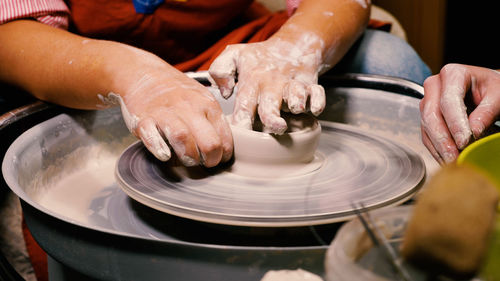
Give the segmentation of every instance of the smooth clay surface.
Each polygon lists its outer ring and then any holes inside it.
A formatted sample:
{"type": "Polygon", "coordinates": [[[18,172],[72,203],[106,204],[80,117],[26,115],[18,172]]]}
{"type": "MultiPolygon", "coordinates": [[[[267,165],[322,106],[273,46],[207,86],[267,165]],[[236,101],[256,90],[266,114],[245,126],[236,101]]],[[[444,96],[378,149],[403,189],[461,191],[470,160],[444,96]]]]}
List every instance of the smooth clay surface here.
{"type": "Polygon", "coordinates": [[[288,128],[286,132],[282,135],[270,134],[262,131],[261,123],[257,120],[253,130],[250,130],[231,125],[234,143],[234,163],[227,171],[241,176],[266,178],[289,177],[307,174],[320,168],[325,158],[316,151],[321,133],[321,127],[319,123],[313,116],[306,114],[293,115],[284,113],[283,116],[287,122],[288,128]]]}

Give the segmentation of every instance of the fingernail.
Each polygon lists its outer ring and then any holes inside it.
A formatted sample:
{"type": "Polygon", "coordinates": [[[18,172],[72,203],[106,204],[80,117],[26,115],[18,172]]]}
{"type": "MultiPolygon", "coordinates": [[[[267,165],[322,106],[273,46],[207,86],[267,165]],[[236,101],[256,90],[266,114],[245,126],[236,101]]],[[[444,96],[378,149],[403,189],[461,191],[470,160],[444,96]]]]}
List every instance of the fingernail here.
{"type": "Polygon", "coordinates": [[[453,153],[449,152],[444,152],[442,155],[442,159],[447,163],[451,163],[455,161],[456,157],[457,156],[453,153]]]}
{"type": "Polygon", "coordinates": [[[287,125],[284,119],[280,118],[278,118],[269,126],[265,126],[264,124],[263,131],[267,133],[271,133],[279,135],[281,135],[285,133],[287,129],[287,125]]]}
{"type": "Polygon", "coordinates": [[[470,120],[470,125],[474,138],[477,139],[481,138],[486,128],[485,127],[483,123],[480,119],[472,119],[474,120],[470,120]]]}
{"type": "Polygon", "coordinates": [[[463,149],[470,143],[472,135],[472,133],[471,131],[467,131],[459,134],[457,134],[457,139],[456,141],[458,149],[462,150],[463,149]]]}
{"type": "Polygon", "coordinates": [[[170,151],[166,151],[162,149],[163,150],[161,150],[156,153],[160,154],[158,156],[159,159],[163,161],[167,161],[169,160],[171,156],[170,151]]]}
{"type": "Polygon", "coordinates": [[[200,152],[199,155],[200,153],[200,164],[204,166],[206,165],[206,155],[204,153],[200,152]]]}
{"type": "Polygon", "coordinates": [[[231,90],[228,88],[226,88],[224,87],[221,92],[222,96],[226,99],[229,98],[231,94],[231,90]]]}
{"type": "Polygon", "coordinates": [[[222,157],[221,162],[228,162],[232,157],[233,153],[232,152],[230,153],[226,153],[222,155],[222,157]]]}
{"type": "Polygon", "coordinates": [[[324,108],[324,106],[317,106],[313,104],[312,106],[311,104],[311,112],[314,116],[318,116],[319,115],[323,112],[324,108]]]}
{"type": "Polygon", "coordinates": [[[157,158],[162,161],[167,161],[171,158],[171,154],[170,150],[164,141],[160,137],[150,133],[152,132],[141,128],[139,129],[140,133],[140,138],[143,143],[153,155],[157,158]]]}
{"type": "Polygon", "coordinates": [[[300,101],[296,101],[290,105],[289,106],[290,111],[294,114],[296,114],[301,113],[305,111],[305,107],[304,104],[299,102],[300,101]]]}
{"type": "Polygon", "coordinates": [[[193,158],[185,155],[180,158],[180,159],[184,166],[189,167],[196,166],[197,164],[197,162],[193,159],[195,158],[193,158]]]}
{"type": "Polygon", "coordinates": [[[171,156],[170,149],[169,151],[167,147],[167,150],[162,147],[159,145],[146,145],[146,143],[141,139],[144,144],[153,155],[158,159],[164,162],[169,160],[171,156]]]}
{"type": "Polygon", "coordinates": [[[311,113],[315,116],[317,116],[322,113],[326,105],[326,102],[325,95],[323,87],[314,85],[310,86],[309,90],[311,93],[310,103],[310,107],[311,113]]]}

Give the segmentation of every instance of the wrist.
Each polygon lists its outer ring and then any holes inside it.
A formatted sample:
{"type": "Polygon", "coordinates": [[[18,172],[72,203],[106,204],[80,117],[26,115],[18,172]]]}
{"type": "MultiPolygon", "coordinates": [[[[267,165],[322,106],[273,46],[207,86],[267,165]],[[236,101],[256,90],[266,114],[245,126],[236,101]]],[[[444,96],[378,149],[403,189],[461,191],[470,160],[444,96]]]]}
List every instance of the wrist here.
{"type": "Polygon", "coordinates": [[[109,50],[113,53],[109,58],[108,62],[104,68],[104,77],[102,81],[107,84],[102,85],[105,90],[103,94],[113,93],[123,98],[125,102],[133,98],[139,93],[141,88],[146,88],[149,84],[153,84],[152,81],[156,74],[161,73],[166,76],[169,74],[168,64],[155,55],[151,53],[120,43],[109,42],[115,46],[109,50]]]}
{"type": "Polygon", "coordinates": [[[313,32],[305,30],[298,26],[293,25],[289,25],[280,30],[268,40],[269,48],[271,50],[276,50],[280,56],[294,64],[298,63],[303,66],[305,66],[309,69],[320,70],[324,59],[325,49],[325,44],[321,37],[313,32]]]}

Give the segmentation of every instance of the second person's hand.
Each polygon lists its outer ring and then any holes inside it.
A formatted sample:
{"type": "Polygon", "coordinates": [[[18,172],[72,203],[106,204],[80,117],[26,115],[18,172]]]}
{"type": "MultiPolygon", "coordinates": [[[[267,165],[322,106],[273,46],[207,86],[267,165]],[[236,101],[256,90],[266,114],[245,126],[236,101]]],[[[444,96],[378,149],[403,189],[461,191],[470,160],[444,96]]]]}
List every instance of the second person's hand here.
{"type": "Polygon", "coordinates": [[[500,73],[494,70],[481,67],[457,64],[448,64],[442,68],[439,74],[429,77],[424,83],[425,94],[420,104],[422,127],[422,141],[437,161],[441,163],[451,163],[458,157],[459,151],[463,149],[475,139],[480,138],[488,127],[494,123],[500,114],[500,73]],[[470,108],[466,107],[465,100],[470,100],[470,108]]]}

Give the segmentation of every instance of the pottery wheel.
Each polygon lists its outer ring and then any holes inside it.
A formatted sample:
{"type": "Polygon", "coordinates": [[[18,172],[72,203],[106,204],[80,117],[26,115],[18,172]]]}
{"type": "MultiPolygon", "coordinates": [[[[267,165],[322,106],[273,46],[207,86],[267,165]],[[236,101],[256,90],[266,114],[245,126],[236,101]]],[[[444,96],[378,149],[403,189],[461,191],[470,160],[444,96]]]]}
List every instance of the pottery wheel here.
{"type": "Polygon", "coordinates": [[[329,223],[345,220],[353,216],[352,202],[363,202],[367,208],[372,209],[400,203],[408,199],[420,186],[425,174],[425,166],[423,160],[409,148],[398,143],[345,124],[321,121],[322,131],[316,155],[323,160],[322,165],[317,169],[304,175],[296,176],[277,175],[273,178],[253,178],[236,175],[226,168],[209,169],[201,167],[187,168],[167,162],[162,162],[155,159],[139,141],[125,150],[118,160],[116,171],[117,182],[130,197],[143,204],[158,210],[181,217],[207,222],[232,225],[255,226],[299,226],[329,223]]]}

